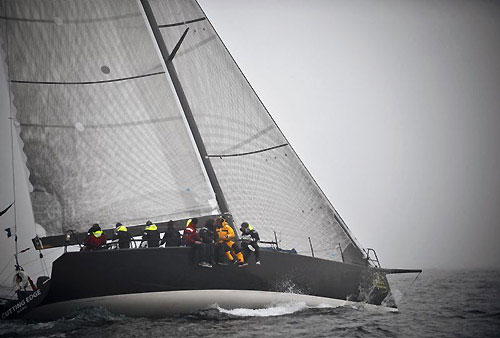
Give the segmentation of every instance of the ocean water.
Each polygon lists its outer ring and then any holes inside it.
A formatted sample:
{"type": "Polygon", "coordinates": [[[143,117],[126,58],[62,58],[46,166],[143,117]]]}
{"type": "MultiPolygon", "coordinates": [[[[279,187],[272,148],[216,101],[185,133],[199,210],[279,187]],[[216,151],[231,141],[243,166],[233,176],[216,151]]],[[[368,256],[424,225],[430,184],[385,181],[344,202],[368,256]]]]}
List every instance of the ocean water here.
{"type": "Polygon", "coordinates": [[[300,303],[277,304],[266,309],[237,309],[229,310],[216,307],[186,316],[152,320],[148,319],[129,318],[112,314],[102,309],[86,309],[60,320],[48,322],[37,322],[20,320],[0,322],[0,337],[204,337],[361,337],[500,337],[500,271],[451,271],[429,270],[423,272],[415,281],[415,275],[396,275],[390,277],[391,287],[400,310],[398,313],[376,313],[358,308],[348,307],[334,308],[324,307],[310,308],[300,303]]]}

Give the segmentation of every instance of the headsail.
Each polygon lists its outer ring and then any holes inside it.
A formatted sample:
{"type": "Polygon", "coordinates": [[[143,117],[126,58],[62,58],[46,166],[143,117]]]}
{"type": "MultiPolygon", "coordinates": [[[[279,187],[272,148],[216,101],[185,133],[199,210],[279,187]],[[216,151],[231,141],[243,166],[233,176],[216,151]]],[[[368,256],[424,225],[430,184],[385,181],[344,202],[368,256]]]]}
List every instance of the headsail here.
{"type": "Polygon", "coordinates": [[[363,254],[345,225],[290,146],[241,72],[196,1],[177,0],[173,1],[151,1],[151,6],[167,46],[171,51],[187,27],[191,28],[173,61],[194,115],[231,212],[236,222],[248,221],[256,226],[265,238],[273,238],[273,231],[277,231],[282,247],[293,248],[300,252],[309,253],[308,236],[312,240],[317,256],[332,259],[342,260],[341,247],[346,261],[359,263],[363,254]]]}

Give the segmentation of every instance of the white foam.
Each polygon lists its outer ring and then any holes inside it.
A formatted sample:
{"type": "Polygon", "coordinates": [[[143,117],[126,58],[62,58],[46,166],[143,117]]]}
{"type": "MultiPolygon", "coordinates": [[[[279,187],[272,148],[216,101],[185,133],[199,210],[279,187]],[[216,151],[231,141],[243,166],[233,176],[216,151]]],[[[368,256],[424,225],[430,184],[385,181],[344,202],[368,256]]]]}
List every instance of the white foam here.
{"type": "Polygon", "coordinates": [[[222,313],[229,314],[234,316],[249,317],[266,317],[286,315],[290,314],[309,308],[305,302],[292,302],[290,303],[277,304],[266,308],[255,309],[243,308],[237,308],[229,310],[219,307],[216,308],[222,313]]]}

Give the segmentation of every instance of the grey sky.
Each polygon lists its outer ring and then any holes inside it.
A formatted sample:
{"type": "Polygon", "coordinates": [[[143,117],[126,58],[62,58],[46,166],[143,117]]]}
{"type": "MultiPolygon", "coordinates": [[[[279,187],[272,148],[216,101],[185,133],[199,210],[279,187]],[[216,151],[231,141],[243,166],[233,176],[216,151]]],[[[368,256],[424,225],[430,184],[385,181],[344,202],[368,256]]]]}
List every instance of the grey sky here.
{"type": "Polygon", "coordinates": [[[377,1],[283,0],[238,1],[229,0],[200,0],[200,4],[244,73],[292,145],[364,247],[375,247],[384,266],[397,267],[498,267],[500,228],[500,67],[500,3],[491,1],[377,1]]]}

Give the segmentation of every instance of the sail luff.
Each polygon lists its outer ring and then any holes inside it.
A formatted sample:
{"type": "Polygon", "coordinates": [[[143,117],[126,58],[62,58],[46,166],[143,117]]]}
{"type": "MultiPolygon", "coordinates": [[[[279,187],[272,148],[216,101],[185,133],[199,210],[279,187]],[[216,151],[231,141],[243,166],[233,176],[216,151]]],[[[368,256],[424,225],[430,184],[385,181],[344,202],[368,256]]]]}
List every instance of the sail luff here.
{"type": "Polygon", "coordinates": [[[154,35],[154,37],[162,55],[164,62],[172,82],[183,111],[194,139],[210,182],[214,191],[219,209],[222,214],[229,214],[227,203],[209,158],[202,138],[194,118],[192,112],[173,63],[169,60],[170,54],[163,39],[152,10],[148,0],[139,0],[142,6],[150,27],[154,35]]]}

